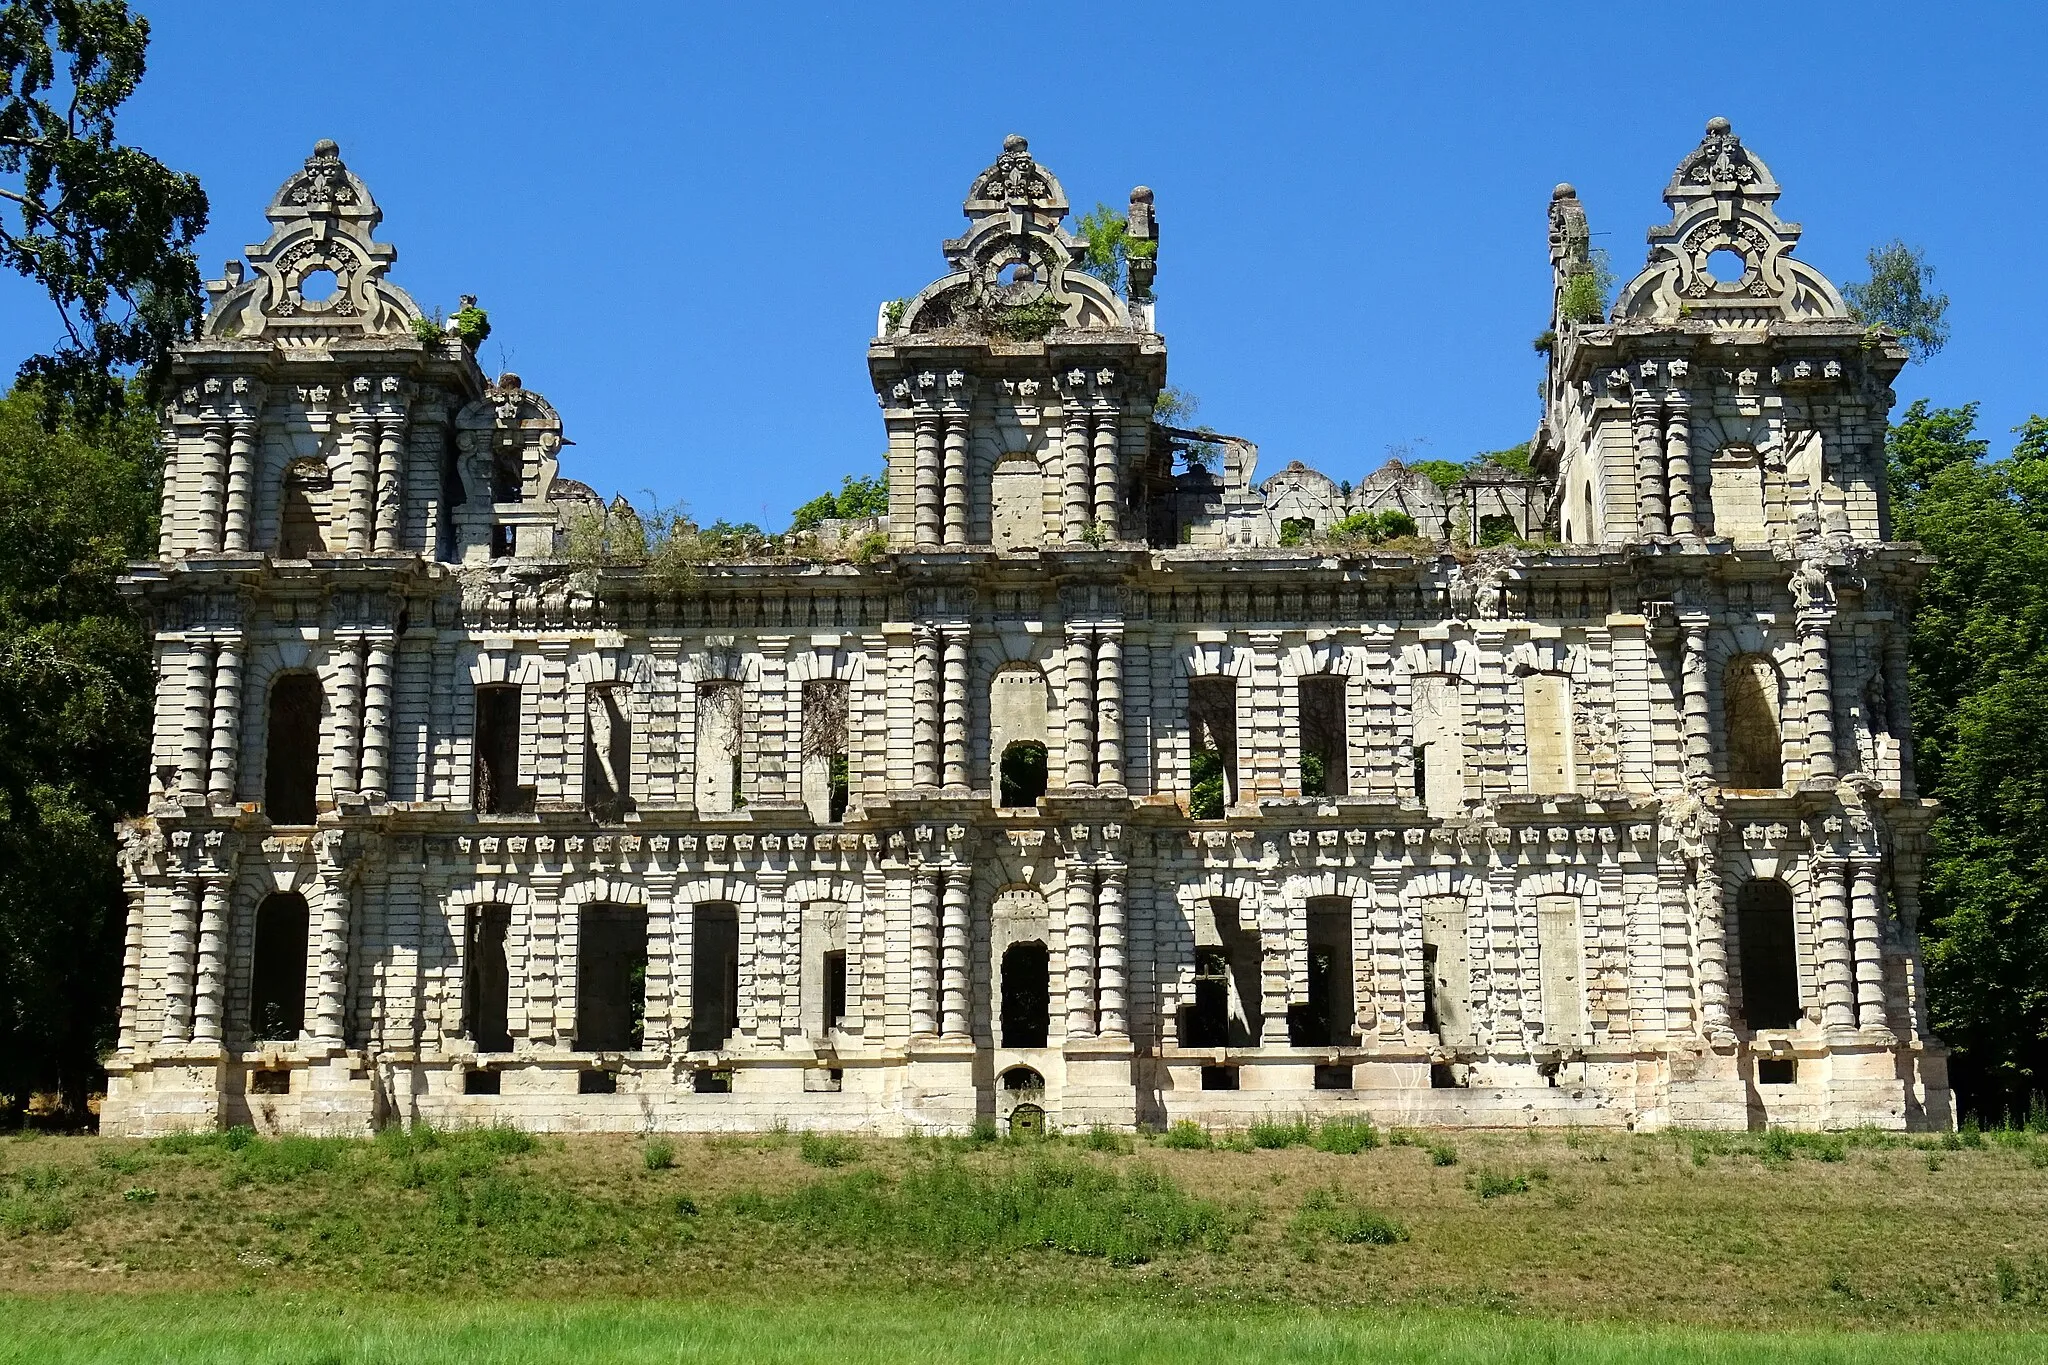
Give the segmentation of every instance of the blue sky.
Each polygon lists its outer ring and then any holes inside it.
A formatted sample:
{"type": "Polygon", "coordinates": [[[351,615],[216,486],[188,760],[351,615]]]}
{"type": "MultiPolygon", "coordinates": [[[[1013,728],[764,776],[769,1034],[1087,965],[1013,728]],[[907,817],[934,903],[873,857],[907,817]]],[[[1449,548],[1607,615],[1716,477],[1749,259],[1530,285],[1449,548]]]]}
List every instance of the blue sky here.
{"type": "MultiPolygon", "coordinates": [[[[1860,277],[1866,247],[1896,235],[1926,248],[1952,301],[1949,349],[1900,378],[1900,400],[1983,401],[1980,430],[2005,449],[2010,426],[2048,405],[2047,120],[2042,89],[2048,22],[2040,5],[1685,7],[1451,6],[717,6],[506,3],[154,4],[141,0],[155,27],[150,75],[123,119],[124,137],[204,180],[214,211],[201,255],[209,273],[263,234],[262,206],[319,137],[333,137],[382,204],[398,282],[430,309],[475,292],[495,324],[484,365],[514,368],[561,409],[572,441],[564,471],[610,493],[686,500],[697,515],[782,525],[797,502],[879,462],[883,436],[863,357],[880,300],[913,293],[943,270],[939,242],[959,232],[965,187],[1017,130],[1082,209],[1152,185],[1163,230],[1158,289],[1172,382],[1200,397],[1200,420],[1260,443],[1262,473],[1295,458],[1355,480],[1400,446],[1449,459],[1522,441],[1533,431],[1548,291],[1544,212],[1554,183],[1573,181],[1621,275],[1634,272],[1670,172],[1713,115],[1726,115],[1784,185],[1781,215],[1806,226],[1800,254],[1839,281],[1860,277]]],[[[0,359],[48,345],[54,324],[26,286],[0,280],[0,359]]]]}

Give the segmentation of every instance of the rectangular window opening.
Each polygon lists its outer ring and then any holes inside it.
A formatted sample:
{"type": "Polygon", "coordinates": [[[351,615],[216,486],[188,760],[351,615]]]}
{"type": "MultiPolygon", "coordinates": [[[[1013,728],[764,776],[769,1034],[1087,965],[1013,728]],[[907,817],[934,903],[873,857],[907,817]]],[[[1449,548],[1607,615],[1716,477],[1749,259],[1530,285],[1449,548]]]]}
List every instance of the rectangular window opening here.
{"type": "Polygon", "coordinates": [[[824,954],[825,1020],[827,1030],[841,1028],[844,1024],[847,1005],[847,956],[845,950],[833,950],[824,954]]]}
{"type": "Polygon", "coordinates": [[[1792,1085],[1797,1083],[1797,1058],[1781,1058],[1765,1057],[1757,1059],[1757,1084],[1762,1085],[1792,1085]]]}
{"type": "Polygon", "coordinates": [[[848,725],[850,690],[845,680],[828,678],[805,681],[802,689],[801,776],[803,798],[814,819],[822,823],[843,823],[849,803],[848,725]]]}
{"type": "Polygon", "coordinates": [[[698,905],[693,912],[692,969],[692,1014],[689,1045],[691,1051],[716,1051],[722,1049],[738,1025],[738,921],[736,909],[729,904],[707,903],[698,905]]]}
{"type": "Polygon", "coordinates": [[[1430,1083],[1432,1088],[1463,1088],[1463,1083],[1455,1066],[1447,1063],[1433,1063],[1430,1068],[1430,1083]]]}
{"type": "Polygon", "coordinates": [[[1348,794],[1348,770],[1344,679],[1328,676],[1304,678],[1299,682],[1300,749],[1301,795],[1330,798],[1348,794]]]}
{"type": "Polygon", "coordinates": [[[586,738],[584,760],[585,808],[601,822],[619,822],[634,808],[630,782],[631,746],[629,692],[624,686],[615,684],[589,687],[586,699],[586,738]]]}
{"type": "Polygon", "coordinates": [[[612,1071],[601,1069],[582,1069],[578,1075],[578,1093],[584,1095],[616,1093],[616,1076],[612,1071]]]}
{"type": "Polygon", "coordinates": [[[693,1072],[693,1092],[700,1094],[730,1094],[732,1089],[732,1072],[728,1069],[701,1069],[693,1072]]]}
{"type": "Polygon", "coordinates": [[[534,788],[518,784],[521,713],[521,688],[515,684],[490,684],[477,687],[475,702],[475,757],[473,777],[473,798],[476,811],[487,814],[531,814],[534,807],[534,788]]]}
{"type": "Polygon", "coordinates": [[[1315,1066],[1313,1080],[1315,1090],[1347,1090],[1354,1087],[1353,1068],[1348,1065],[1331,1065],[1324,1064],[1315,1066]]]}
{"type": "Polygon", "coordinates": [[[1199,677],[1189,681],[1188,723],[1190,750],[1189,814],[1196,819],[1220,819],[1238,799],[1237,730],[1234,677],[1199,677]]]}
{"type": "Polygon", "coordinates": [[[500,1073],[496,1070],[483,1068],[471,1068],[464,1071],[464,1094],[469,1095],[497,1095],[501,1093],[500,1073]]]}
{"type": "Polygon", "coordinates": [[[494,904],[477,906],[470,915],[465,1002],[466,1030],[477,1051],[494,1053],[510,1051],[509,1020],[509,975],[506,952],[510,914],[508,906],[494,904]]]}
{"type": "Polygon", "coordinates": [[[582,908],[578,954],[576,1051],[611,1052],[638,1050],[643,1041],[647,955],[646,913],[639,908],[592,903],[582,908]]]}
{"type": "Polygon", "coordinates": [[[291,1071],[287,1069],[262,1069],[251,1072],[249,1089],[252,1094],[273,1096],[290,1094],[291,1088],[291,1071]]]}
{"type": "Polygon", "coordinates": [[[1235,1091],[1239,1089],[1239,1067],[1224,1065],[1212,1065],[1201,1067],[1201,1089],[1205,1091],[1235,1091]]]}

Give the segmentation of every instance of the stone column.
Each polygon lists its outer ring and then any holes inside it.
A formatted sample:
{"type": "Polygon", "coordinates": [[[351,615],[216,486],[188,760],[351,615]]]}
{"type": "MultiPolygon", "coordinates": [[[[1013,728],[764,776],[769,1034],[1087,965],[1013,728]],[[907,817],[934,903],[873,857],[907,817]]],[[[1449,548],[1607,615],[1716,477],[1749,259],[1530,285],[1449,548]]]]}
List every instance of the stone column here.
{"type": "Polygon", "coordinates": [[[351,412],[347,434],[348,458],[348,480],[345,525],[345,549],[351,553],[367,553],[373,548],[372,532],[374,485],[374,422],[364,405],[368,396],[369,380],[357,379],[352,387],[358,396],[358,404],[351,412]]]}
{"type": "Polygon", "coordinates": [[[1733,1031],[1729,1001],[1724,885],[1719,864],[1718,840],[1695,868],[1698,921],[1701,1013],[1704,1030],[1709,1039],[1716,1042],[1732,1038],[1733,1031]]]}
{"type": "Polygon", "coordinates": [[[937,632],[929,627],[917,627],[913,639],[912,698],[912,775],[914,787],[935,788],[939,784],[940,708],[940,646],[937,632]]]}
{"type": "Polygon", "coordinates": [[[255,442],[255,422],[244,417],[232,423],[228,453],[225,524],[222,548],[232,552],[245,552],[251,548],[253,511],[253,470],[255,442]]]}
{"type": "Polygon", "coordinates": [[[1082,407],[1080,396],[1076,393],[1066,397],[1063,404],[1062,513],[1061,517],[1062,539],[1069,544],[1081,543],[1088,528],[1091,503],[1090,478],[1091,441],[1088,415],[1082,407]]]}
{"type": "Polygon", "coordinates": [[[1857,1025],[1864,1030],[1888,1030],[1883,953],[1883,905],[1880,881],[1881,865],[1875,858],[1856,861],[1851,870],[1851,910],[1857,1025]]]}
{"type": "Polygon", "coordinates": [[[359,789],[365,800],[380,802],[388,799],[389,759],[391,745],[392,683],[394,652],[393,642],[380,640],[368,645],[364,692],[361,759],[359,789]]]}
{"type": "Polygon", "coordinates": [[[968,670],[968,645],[966,629],[960,628],[946,633],[944,647],[942,726],[942,785],[950,789],[968,785],[967,750],[968,708],[967,674],[968,670]]]}
{"type": "Polygon", "coordinates": [[[1817,613],[1800,617],[1799,626],[1804,652],[1803,687],[1803,705],[1807,726],[1808,779],[1832,783],[1838,775],[1835,744],[1829,637],[1831,614],[1817,613]]]}
{"type": "Polygon", "coordinates": [[[240,724],[239,703],[242,678],[241,640],[231,636],[218,644],[213,673],[210,758],[207,785],[208,801],[217,805],[232,805],[236,799],[240,724]]]}
{"type": "Polygon", "coordinates": [[[167,561],[173,558],[176,552],[177,530],[180,517],[178,508],[183,496],[182,479],[189,474],[190,459],[180,459],[179,448],[181,443],[175,426],[166,420],[159,428],[158,439],[163,454],[162,489],[160,497],[160,516],[158,558],[167,561]]]}
{"type": "Polygon", "coordinates": [[[1681,676],[1681,712],[1684,743],[1685,772],[1688,778],[1712,778],[1714,769],[1712,752],[1707,657],[1707,625],[1704,617],[1683,617],[1681,676]]]}
{"type": "Polygon", "coordinates": [[[937,410],[927,405],[920,405],[916,410],[914,430],[914,542],[920,546],[935,546],[941,542],[940,416],[937,410]]]}
{"type": "Polygon", "coordinates": [[[310,1029],[314,1042],[337,1048],[344,1044],[349,950],[349,918],[348,891],[340,868],[322,870],[318,903],[312,910],[315,917],[313,995],[310,1029]]]}
{"type": "Polygon", "coordinates": [[[119,1019],[117,1029],[117,1051],[124,1053],[132,1052],[137,1042],[147,890],[139,881],[131,881],[124,888],[127,906],[119,1019]]]}
{"type": "Polygon", "coordinates": [[[213,877],[204,881],[198,929],[192,1036],[194,1043],[217,1043],[221,1042],[225,989],[224,949],[228,908],[228,883],[225,878],[213,877]]]}
{"type": "MultiPolygon", "coordinates": [[[[1701,533],[1695,509],[1690,444],[1690,395],[1684,388],[1674,388],[1666,394],[1664,438],[1670,531],[1672,535],[1690,537],[1701,533]]],[[[1684,377],[1680,361],[1670,365],[1672,380],[1684,377]]]]}
{"type": "Polygon", "coordinates": [[[178,776],[178,797],[183,802],[195,804],[207,799],[208,771],[212,745],[211,710],[215,647],[210,641],[188,640],[187,645],[184,702],[182,713],[180,760],[178,776]]]}
{"type": "Polygon", "coordinates": [[[950,548],[967,544],[968,493],[967,476],[968,411],[950,408],[945,414],[943,461],[943,543],[950,548]]]}
{"type": "Polygon", "coordinates": [[[1923,868],[1923,856],[1918,835],[1895,836],[1892,854],[1892,882],[1895,905],[1908,964],[1903,988],[1908,994],[1899,1012],[1908,1020],[1911,1040],[1923,1038],[1932,1032],[1928,1010],[1923,955],[1918,949],[1917,925],[1919,912],[1918,891],[1923,868]]]}
{"type": "Polygon", "coordinates": [[[1093,638],[1084,632],[1072,629],[1069,635],[1063,681],[1066,737],[1065,786],[1071,789],[1092,786],[1095,772],[1095,663],[1093,638]]]}
{"type": "Polygon", "coordinates": [[[1816,859],[1814,865],[1818,905],[1818,961],[1823,1026],[1830,1031],[1856,1027],[1856,1000],[1845,862],[1830,855],[1816,859]]]}
{"type": "Polygon", "coordinates": [[[1125,890],[1126,872],[1121,866],[1103,869],[1099,891],[1097,925],[1099,988],[1098,1001],[1100,1034],[1107,1037],[1127,1036],[1127,920],[1125,890]]]}
{"type": "Polygon", "coordinates": [[[1096,751],[1095,778],[1097,785],[1119,787],[1124,785],[1123,760],[1122,671],[1121,636],[1112,632],[1098,636],[1097,643],[1095,678],[1096,751]]]}
{"type": "Polygon", "coordinates": [[[934,1036],[938,1031],[938,942],[940,889],[935,873],[920,868],[914,872],[911,889],[910,963],[910,1033],[913,1038],[934,1036]]]}
{"type": "Polygon", "coordinates": [[[358,790],[364,645],[360,639],[344,639],[335,645],[336,679],[334,698],[334,718],[335,744],[330,786],[337,801],[344,794],[354,795],[358,790]]]}
{"type": "Polygon", "coordinates": [[[970,1035],[969,1014],[970,982],[969,958],[971,935],[969,895],[969,868],[955,867],[944,873],[941,975],[941,1032],[944,1037],[964,1039],[970,1035]]]}
{"type": "Polygon", "coordinates": [[[403,417],[386,415],[378,423],[378,453],[376,470],[374,533],[374,547],[376,554],[402,554],[404,479],[403,465],[407,422],[403,417]]]}
{"type": "Polygon", "coordinates": [[[226,425],[210,420],[203,429],[196,511],[196,531],[191,549],[201,552],[217,551],[222,547],[223,491],[227,443],[226,425]]]}
{"type": "Polygon", "coordinates": [[[1066,893],[1066,1034],[1069,1040],[1095,1036],[1096,1031],[1095,966],[1096,893],[1094,868],[1070,865],[1066,893]]]}
{"type": "Polygon", "coordinates": [[[196,882],[181,880],[172,885],[171,913],[166,942],[166,962],[164,976],[164,1007],[161,1041],[167,1044],[177,1044],[189,1041],[192,1029],[195,943],[199,908],[199,888],[196,882]]]}
{"type": "Polygon", "coordinates": [[[1898,771],[1896,790],[1901,797],[1912,798],[1918,789],[1915,775],[1910,703],[1908,636],[1896,623],[1887,633],[1883,663],[1888,707],[1887,725],[1896,745],[1898,771]]]}
{"type": "Polygon", "coordinates": [[[1637,471],[1637,504],[1639,535],[1660,536],[1668,533],[1666,490],[1666,468],[1662,440],[1659,405],[1655,397],[1640,387],[1632,400],[1631,412],[1637,471]]]}
{"type": "Polygon", "coordinates": [[[1117,496],[1117,449],[1120,436],[1121,414],[1114,408],[1093,413],[1092,504],[1092,524],[1105,529],[1104,533],[1112,540],[1120,538],[1120,519],[1117,496]]]}

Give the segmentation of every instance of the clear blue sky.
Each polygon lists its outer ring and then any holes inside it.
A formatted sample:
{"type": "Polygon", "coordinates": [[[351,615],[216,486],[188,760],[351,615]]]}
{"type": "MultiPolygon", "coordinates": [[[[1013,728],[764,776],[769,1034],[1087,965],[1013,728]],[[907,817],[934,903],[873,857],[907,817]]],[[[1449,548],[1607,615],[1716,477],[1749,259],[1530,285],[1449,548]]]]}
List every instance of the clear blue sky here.
{"type": "MultiPolygon", "coordinates": [[[[430,309],[475,292],[493,317],[485,368],[513,367],[562,410],[571,440],[564,472],[610,492],[686,499],[696,514],[782,525],[797,502],[879,462],[883,434],[863,360],[879,301],[913,293],[943,270],[939,241],[960,231],[963,192],[1009,131],[1023,132],[1080,209],[1152,185],[1163,229],[1158,293],[1173,382],[1201,398],[1201,420],[1260,443],[1262,473],[1295,458],[1355,480],[1401,442],[1448,459],[1523,441],[1534,428],[1540,367],[1529,341],[1547,325],[1546,203],[1556,181],[1574,181],[1621,275],[1638,267],[1665,181],[1712,115],[1725,115],[1785,186],[1780,213],[1807,228],[1799,253],[1839,281],[1860,277],[1866,247],[1895,235],[1926,248],[1952,301],[1949,349],[1900,378],[1900,400],[1983,401],[1980,430],[2004,450],[2010,426],[2048,405],[2048,227],[2048,11],[2038,4],[1714,7],[1499,5],[718,6],[523,3],[177,4],[140,2],[156,26],[149,76],[123,121],[125,138],[203,179],[214,208],[202,255],[209,274],[263,234],[262,206],[320,137],[333,137],[382,204],[398,282],[430,309]]],[[[0,280],[0,361],[46,346],[53,326],[25,287],[0,280]]]]}

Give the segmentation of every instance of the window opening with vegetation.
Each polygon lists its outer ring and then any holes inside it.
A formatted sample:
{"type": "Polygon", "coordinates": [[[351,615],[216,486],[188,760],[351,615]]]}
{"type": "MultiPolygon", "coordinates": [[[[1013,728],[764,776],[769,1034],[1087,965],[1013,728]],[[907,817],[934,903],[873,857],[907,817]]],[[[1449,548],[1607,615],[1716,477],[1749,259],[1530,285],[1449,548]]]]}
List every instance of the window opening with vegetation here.
{"type": "Polygon", "coordinates": [[[297,1040],[304,1029],[309,927],[309,908],[303,896],[292,892],[276,892],[265,898],[257,910],[252,960],[251,1003],[251,1033],[258,1042],[297,1040]]]}
{"type": "Polygon", "coordinates": [[[533,811],[534,789],[518,782],[519,748],[521,717],[520,688],[515,684],[489,684],[477,687],[475,700],[476,720],[473,794],[475,810],[487,814],[524,814],[533,811]]]}
{"type": "Polygon", "coordinates": [[[465,1010],[466,1032],[478,1052],[507,1052],[511,1050],[509,1030],[509,971],[507,953],[510,917],[509,907],[501,904],[484,904],[472,908],[468,928],[465,1010]]]}
{"type": "Polygon", "coordinates": [[[1004,750],[1001,759],[999,802],[1002,807],[1034,807],[1046,792],[1048,779],[1048,752],[1044,743],[1028,740],[1011,742],[1004,750]]]}
{"type": "Polygon", "coordinates": [[[1228,677],[1202,677],[1190,679],[1188,712],[1190,753],[1190,816],[1199,819],[1220,819],[1237,799],[1237,729],[1235,709],[1235,679],[1228,677]]]}
{"type": "Polygon", "coordinates": [[[1345,685],[1341,677],[1309,677],[1300,680],[1298,693],[1301,745],[1300,767],[1301,791],[1304,796],[1331,797],[1347,794],[1348,761],[1346,752],[1345,685]]]}

